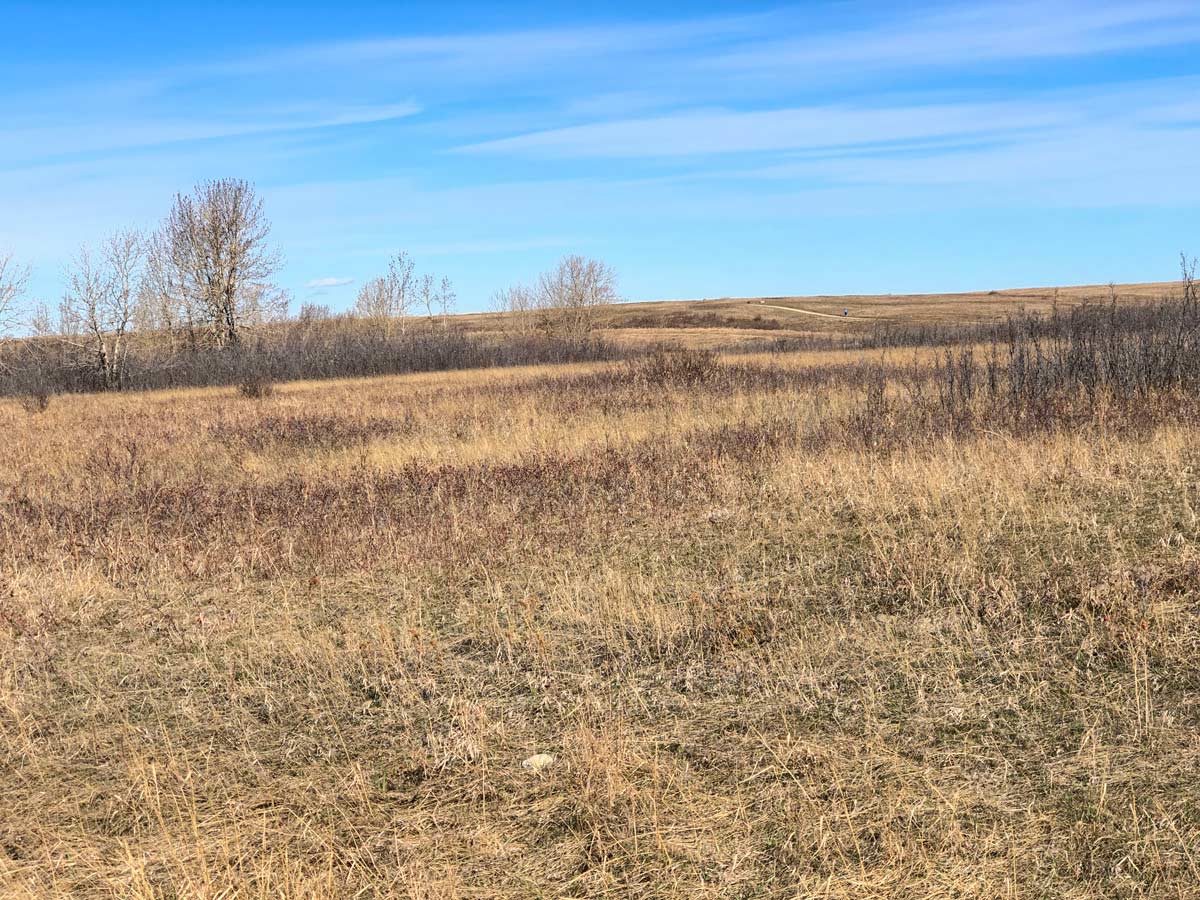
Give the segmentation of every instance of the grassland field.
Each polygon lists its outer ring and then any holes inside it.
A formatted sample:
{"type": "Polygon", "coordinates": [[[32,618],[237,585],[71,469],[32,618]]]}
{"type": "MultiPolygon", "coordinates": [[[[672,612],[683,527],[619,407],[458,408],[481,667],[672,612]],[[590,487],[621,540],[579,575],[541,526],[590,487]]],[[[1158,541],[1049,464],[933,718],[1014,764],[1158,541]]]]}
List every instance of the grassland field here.
{"type": "MultiPolygon", "coordinates": [[[[599,324],[612,339],[679,347],[636,360],[281,384],[260,400],[230,388],[56,397],[42,413],[0,400],[0,894],[5,897],[180,898],[1186,898],[1200,896],[1200,393],[1186,383],[1138,391],[1063,389],[1004,404],[961,382],[968,347],[771,352],[779,333],[837,333],[871,325],[759,308],[766,305],[932,324],[988,320],[1020,307],[1049,310],[1052,290],[932,298],[794,298],[615,306],[599,324]],[[731,335],[762,346],[719,356],[731,335]]],[[[1060,290],[1064,306],[1107,295],[1107,288],[1060,290]]],[[[459,318],[463,327],[488,331],[502,324],[492,314],[459,318]]],[[[1166,289],[1122,288],[1123,304],[1166,289]]]]}

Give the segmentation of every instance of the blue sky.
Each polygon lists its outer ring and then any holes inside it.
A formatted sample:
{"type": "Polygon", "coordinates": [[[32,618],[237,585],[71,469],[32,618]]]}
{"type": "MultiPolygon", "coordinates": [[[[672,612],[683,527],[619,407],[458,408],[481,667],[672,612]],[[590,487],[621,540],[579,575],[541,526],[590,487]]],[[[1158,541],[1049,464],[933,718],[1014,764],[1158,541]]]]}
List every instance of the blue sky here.
{"type": "Polygon", "coordinates": [[[344,308],[395,249],[408,248],[422,269],[452,278],[465,309],[484,309],[493,290],[531,277],[568,251],[600,256],[616,266],[629,299],[774,294],[932,291],[1173,278],[1179,251],[1200,252],[1200,1],[1152,0],[930,3],[527,3],[52,4],[0,2],[0,245],[34,267],[33,292],[50,301],[61,292],[63,264],[79,245],[125,225],[154,227],[176,193],[205,178],[233,176],[253,180],[263,194],[286,264],[278,279],[296,298],[344,308]]]}

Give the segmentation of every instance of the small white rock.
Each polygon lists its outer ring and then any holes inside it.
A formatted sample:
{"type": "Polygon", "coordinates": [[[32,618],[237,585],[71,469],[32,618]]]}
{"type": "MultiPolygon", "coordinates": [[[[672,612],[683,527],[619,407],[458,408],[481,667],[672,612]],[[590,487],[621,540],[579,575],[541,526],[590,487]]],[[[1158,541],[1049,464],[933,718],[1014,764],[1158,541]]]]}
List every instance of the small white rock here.
{"type": "Polygon", "coordinates": [[[524,769],[535,772],[540,772],[552,764],[556,760],[553,755],[546,753],[538,753],[524,760],[521,765],[524,769]]]}

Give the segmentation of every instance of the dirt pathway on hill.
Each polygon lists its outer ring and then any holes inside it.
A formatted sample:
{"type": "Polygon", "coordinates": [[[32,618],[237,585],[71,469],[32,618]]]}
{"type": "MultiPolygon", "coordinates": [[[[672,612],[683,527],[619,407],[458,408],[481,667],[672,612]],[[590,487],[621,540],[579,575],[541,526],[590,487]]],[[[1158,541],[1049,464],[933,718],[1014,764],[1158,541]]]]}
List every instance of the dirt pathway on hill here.
{"type": "Polygon", "coordinates": [[[878,321],[880,317],[845,316],[838,314],[833,314],[814,311],[797,308],[765,304],[751,304],[770,309],[784,310],[814,316],[845,320],[874,321],[878,321]]]}

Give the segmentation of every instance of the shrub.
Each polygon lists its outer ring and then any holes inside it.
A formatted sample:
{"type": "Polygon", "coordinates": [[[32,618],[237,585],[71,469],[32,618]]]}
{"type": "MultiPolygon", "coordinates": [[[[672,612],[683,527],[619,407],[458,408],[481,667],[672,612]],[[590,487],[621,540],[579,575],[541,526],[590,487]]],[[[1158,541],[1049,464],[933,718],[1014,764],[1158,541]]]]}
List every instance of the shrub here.
{"type": "MultiPolygon", "coordinates": [[[[294,380],[369,377],[435,371],[628,359],[638,352],[597,338],[571,339],[529,335],[499,336],[423,327],[392,334],[368,321],[343,317],[299,323],[287,322],[246,333],[236,351],[215,351],[172,342],[160,333],[141,333],[131,339],[124,387],[131,390],[145,390],[230,385],[239,386],[251,376],[277,383],[294,380]]],[[[22,396],[28,372],[46,381],[52,393],[85,392],[104,389],[103,381],[96,378],[94,362],[85,354],[52,338],[32,338],[0,347],[0,396],[22,396]]]]}
{"type": "Polygon", "coordinates": [[[719,372],[721,365],[715,352],[709,350],[659,349],[644,359],[633,364],[633,369],[638,379],[655,386],[695,386],[709,381],[719,372]]]}
{"type": "Polygon", "coordinates": [[[29,391],[20,397],[20,402],[23,409],[31,415],[35,415],[45,412],[49,407],[52,395],[49,389],[44,385],[38,385],[29,389],[29,391]]]}
{"type": "Polygon", "coordinates": [[[10,367],[0,384],[0,393],[17,398],[23,409],[31,415],[39,414],[47,410],[56,391],[54,383],[46,374],[44,365],[39,359],[34,359],[19,367],[10,367]]]}
{"type": "Polygon", "coordinates": [[[238,388],[240,395],[249,399],[264,399],[272,395],[274,391],[274,384],[262,371],[248,371],[239,379],[238,388]]]}

